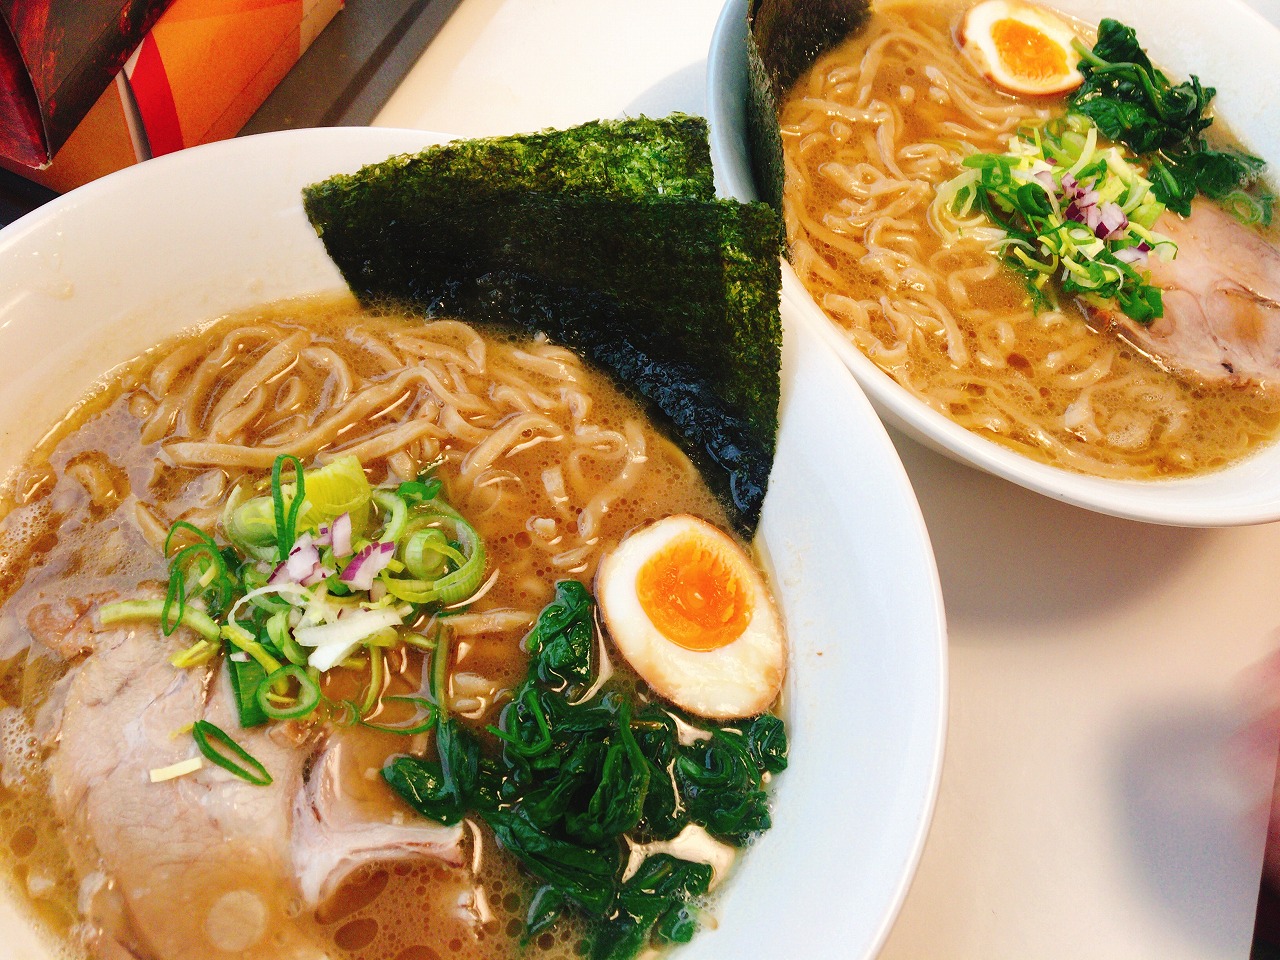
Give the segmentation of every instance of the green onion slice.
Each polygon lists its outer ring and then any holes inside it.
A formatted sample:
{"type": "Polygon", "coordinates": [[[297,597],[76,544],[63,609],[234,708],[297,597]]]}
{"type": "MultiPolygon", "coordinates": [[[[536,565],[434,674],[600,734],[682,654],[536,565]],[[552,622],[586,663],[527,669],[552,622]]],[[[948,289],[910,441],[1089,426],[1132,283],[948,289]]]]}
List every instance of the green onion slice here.
{"type": "Polygon", "coordinates": [[[187,605],[188,593],[194,591],[195,596],[205,598],[211,616],[217,617],[229,606],[235,592],[235,583],[228,571],[226,560],[213,539],[193,524],[181,520],[174,523],[166,537],[163,551],[168,557],[175,535],[182,532],[194,535],[197,541],[180,549],[170,558],[170,576],[160,619],[162,630],[166,636],[171,635],[180,623],[187,605]]]}
{"type": "Polygon", "coordinates": [[[404,499],[389,490],[376,490],[373,494],[373,500],[381,509],[385,515],[382,531],[378,535],[378,540],[385,542],[397,542],[403,534],[408,521],[408,506],[404,499]]]}
{"type": "Polygon", "coordinates": [[[303,466],[299,458],[288,454],[281,454],[273,464],[271,485],[276,531],[277,559],[282,562],[287,558],[296,538],[298,517],[302,509],[305,496],[305,483],[303,466]],[[286,463],[293,467],[295,486],[293,495],[286,507],[285,494],[282,483],[282,473],[286,463]]]}
{"type": "Polygon", "coordinates": [[[226,640],[233,646],[249,655],[262,666],[265,671],[269,674],[279,670],[283,665],[273,656],[264,647],[247,629],[237,623],[232,622],[222,628],[220,632],[221,637],[226,640]]]}
{"type": "Polygon", "coordinates": [[[295,664],[288,664],[267,675],[258,687],[256,697],[258,705],[269,718],[280,720],[299,719],[310,715],[321,702],[321,692],[319,686],[302,667],[295,664]],[[291,697],[281,697],[272,691],[278,686],[282,686],[291,680],[297,684],[297,694],[291,697]],[[278,703],[281,699],[286,700],[284,704],[278,703]]]}
{"type": "Polygon", "coordinates": [[[243,552],[259,560],[274,561],[278,547],[273,498],[268,496],[259,496],[242,500],[239,486],[229,500],[222,517],[223,525],[229,539],[243,552]]]}
{"type": "Polygon", "coordinates": [[[456,569],[433,580],[384,577],[383,582],[391,595],[411,603],[437,602],[443,606],[449,606],[466,600],[479,588],[484,578],[486,558],[483,542],[473,527],[467,521],[450,513],[441,515],[453,525],[460,552],[449,546],[449,551],[462,554],[463,562],[456,569]]]}
{"type": "Polygon", "coordinates": [[[275,613],[268,618],[265,627],[268,638],[272,643],[290,663],[305,667],[307,663],[308,654],[297,642],[293,635],[289,625],[288,609],[275,613]]]}
{"type": "MultiPolygon", "coordinates": [[[[142,620],[154,621],[163,623],[166,613],[166,601],[154,600],[126,600],[105,605],[99,608],[99,620],[105,626],[120,622],[142,620]]],[[[205,639],[211,641],[217,640],[220,634],[218,624],[204,612],[189,606],[183,606],[173,624],[173,628],[180,624],[188,627],[205,639]]],[[[164,632],[172,633],[172,628],[164,632]]]]}
{"type": "Polygon", "coordinates": [[[363,717],[371,713],[376,706],[383,687],[385,676],[385,662],[382,650],[374,646],[369,646],[368,650],[370,669],[370,676],[363,700],[360,705],[360,716],[363,717]]]}
{"type": "Polygon", "coordinates": [[[265,786],[272,783],[273,779],[262,763],[255,758],[221,728],[206,720],[197,720],[192,727],[192,735],[201,753],[212,762],[254,785],[265,786]]]}
{"type": "Polygon", "coordinates": [[[440,576],[447,570],[447,561],[451,561],[459,567],[465,564],[467,558],[458,550],[451,546],[444,531],[435,527],[429,527],[412,532],[403,545],[403,558],[406,570],[414,577],[423,580],[431,580],[440,576]]]}

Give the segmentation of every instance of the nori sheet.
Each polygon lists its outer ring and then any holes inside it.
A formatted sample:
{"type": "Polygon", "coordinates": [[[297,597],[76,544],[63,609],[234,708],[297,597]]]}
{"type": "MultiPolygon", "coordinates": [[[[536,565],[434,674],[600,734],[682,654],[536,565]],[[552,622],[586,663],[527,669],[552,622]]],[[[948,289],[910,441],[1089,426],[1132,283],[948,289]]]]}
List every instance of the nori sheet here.
{"type": "Polygon", "coordinates": [[[747,58],[748,64],[747,137],[754,177],[764,200],[781,212],[784,173],[781,137],[778,123],[779,109],[789,88],[823,52],[860,28],[870,14],[871,0],[751,0],[748,10],[747,58]]]}
{"type": "Polygon", "coordinates": [[[566,131],[449,145],[339,176],[304,190],[304,206],[335,263],[361,302],[408,304],[426,313],[543,332],[605,368],[621,385],[651,402],[674,428],[674,438],[699,466],[744,537],[754,533],[775,450],[781,349],[779,220],[769,206],[710,199],[711,168],[702,124],[699,152],[664,135],[645,140],[644,120],[600,122],[566,131]],[[494,176],[485,156],[501,157],[502,174],[494,176]],[[623,143],[614,133],[626,124],[623,143]]]}
{"type": "MultiPolygon", "coordinates": [[[[712,199],[715,193],[706,119],[677,113],[665,117],[594,121],[564,130],[547,130],[529,134],[455,141],[414,154],[396,156],[351,175],[338,175],[306,189],[307,202],[333,211],[358,200],[360,204],[383,203],[393,208],[405,197],[449,193],[473,197],[532,191],[556,194],[586,192],[601,196],[642,198],[657,194],[712,199]]],[[[371,223],[375,213],[352,208],[342,214],[348,221],[371,223]]]]}

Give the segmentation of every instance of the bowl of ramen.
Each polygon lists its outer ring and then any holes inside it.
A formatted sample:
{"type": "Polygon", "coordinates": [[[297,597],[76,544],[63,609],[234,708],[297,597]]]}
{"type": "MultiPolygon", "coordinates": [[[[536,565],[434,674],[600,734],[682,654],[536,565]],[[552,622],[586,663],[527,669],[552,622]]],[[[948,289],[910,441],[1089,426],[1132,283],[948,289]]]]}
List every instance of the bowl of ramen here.
{"type": "MultiPolygon", "coordinates": [[[[714,156],[721,189],[741,198],[780,198],[790,242],[783,287],[796,315],[836,351],[888,423],[938,451],[1053,498],[1115,516],[1173,525],[1208,526],[1265,522],[1280,518],[1276,359],[1280,265],[1266,160],[1280,158],[1280,123],[1258,103],[1252,66],[1280,55],[1280,34],[1244,4],[1136,3],[1118,9],[1099,2],[900,3],[834,4],[849,24],[848,35],[820,39],[821,56],[779,67],[771,109],[781,135],[779,165],[753,168],[745,2],[727,4],[710,53],[708,98],[714,156]],[[1212,170],[1215,185],[1191,172],[1212,170]]],[[[785,49],[777,19],[768,23],[775,49],[785,49]]]]}
{"type": "Polygon", "coordinates": [[[0,392],[15,415],[0,446],[8,481],[0,534],[0,936],[21,957],[247,958],[632,957],[655,944],[683,956],[873,956],[887,932],[921,850],[939,777],[945,718],[945,625],[928,537],[904,472],[874,411],[813,332],[786,315],[776,456],[754,540],[746,544],[685,453],[597,368],[544,337],[363,307],[351,296],[302,209],[306,185],[443,140],[421,132],[353,128],[273,134],[203,147],[140,165],[63,197],[1,233],[0,392]],[[674,562],[707,575],[690,593],[664,579],[674,562]]]}

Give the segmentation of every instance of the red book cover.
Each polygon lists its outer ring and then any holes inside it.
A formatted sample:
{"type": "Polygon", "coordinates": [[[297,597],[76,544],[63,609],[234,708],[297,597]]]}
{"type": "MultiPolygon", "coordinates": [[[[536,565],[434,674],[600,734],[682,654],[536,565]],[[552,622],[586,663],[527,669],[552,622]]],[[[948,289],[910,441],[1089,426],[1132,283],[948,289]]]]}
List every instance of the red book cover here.
{"type": "Polygon", "coordinates": [[[172,0],[0,0],[0,156],[29,167],[43,167],[74,131],[172,0]]]}

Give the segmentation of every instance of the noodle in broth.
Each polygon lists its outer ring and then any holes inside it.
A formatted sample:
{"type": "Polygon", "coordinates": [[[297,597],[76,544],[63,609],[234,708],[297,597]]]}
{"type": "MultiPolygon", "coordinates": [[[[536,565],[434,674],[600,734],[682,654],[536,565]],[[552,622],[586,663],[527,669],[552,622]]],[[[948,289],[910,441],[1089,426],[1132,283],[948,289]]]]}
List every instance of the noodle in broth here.
{"type": "MultiPolygon", "coordinates": [[[[69,956],[83,956],[92,933],[79,920],[77,877],[59,826],[48,808],[48,775],[38,764],[40,713],[66,664],[40,651],[45,640],[54,645],[95,601],[168,577],[160,548],[171,524],[180,518],[212,531],[231,488],[246,477],[258,478],[286,450],[309,462],[349,453],[359,456],[375,482],[412,479],[433,463],[454,504],[483,536],[497,578],[466,614],[451,618],[459,652],[449,692],[452,711],[477,724],[494,723],[505,693],[527,670],[521,640],[563,576],[590,582],[601,556],[636,525],[674,513],[689,512],[724,527],[723,512],[688,459],[655,430],[641,410],[570,352],[541,340],[492,338],[458,322],[369,315],[347,301],[284,305],[226,320],[153,350],[123,369],[48,435],[8,486],[9,508],[0,528],[0,765],[0,842],[10,850],[0,869],[69,956]]],[[[521,948],[530,888],[483,825],[471,826],[466,869],[426,862],[373,863],[356,874],[313,915],[294,920],[334,960],[432,960],[440,957],[575,956],[582,929],[569,921],[521,948]]],[[[362,731],[358,754],[375,773],[387,756],[406,750],[403,737],[362,731]]],[[[407,648],[396,663],[385,693],[412,693],[421,687],[421,657],[407,648]]],[[[381,781],[358,768],[345,789],[399,803],[381,781]]]]}
{"type": "Polygon", "coordinates": [[[1033,312],[1021,282],[987,250],[979,220],[956,227],[929,215],[936,188],[959,172],[964,156],[979,152],[1003,153],[1020,126],[1045,122],[1061,106],[1052,100],[1007,96],[982,79],[959,54],[950,32],[958,9],[947,4],[903,3],[875,12],[858,34],[822,56],[793,87],[780,114],[786,169],[784,209],[793,267],[825,313],[875,365],[927,405],[971,431],[1046,463],[1107,478],[1154,479],[1214,470],[1245,456],[1280,430],[1280,399],[1261,389],[1203,386],[1181,381],[1117,338],[1090,329],[1080,309],[1064,302],[1062,309],[1033,312]]]}

